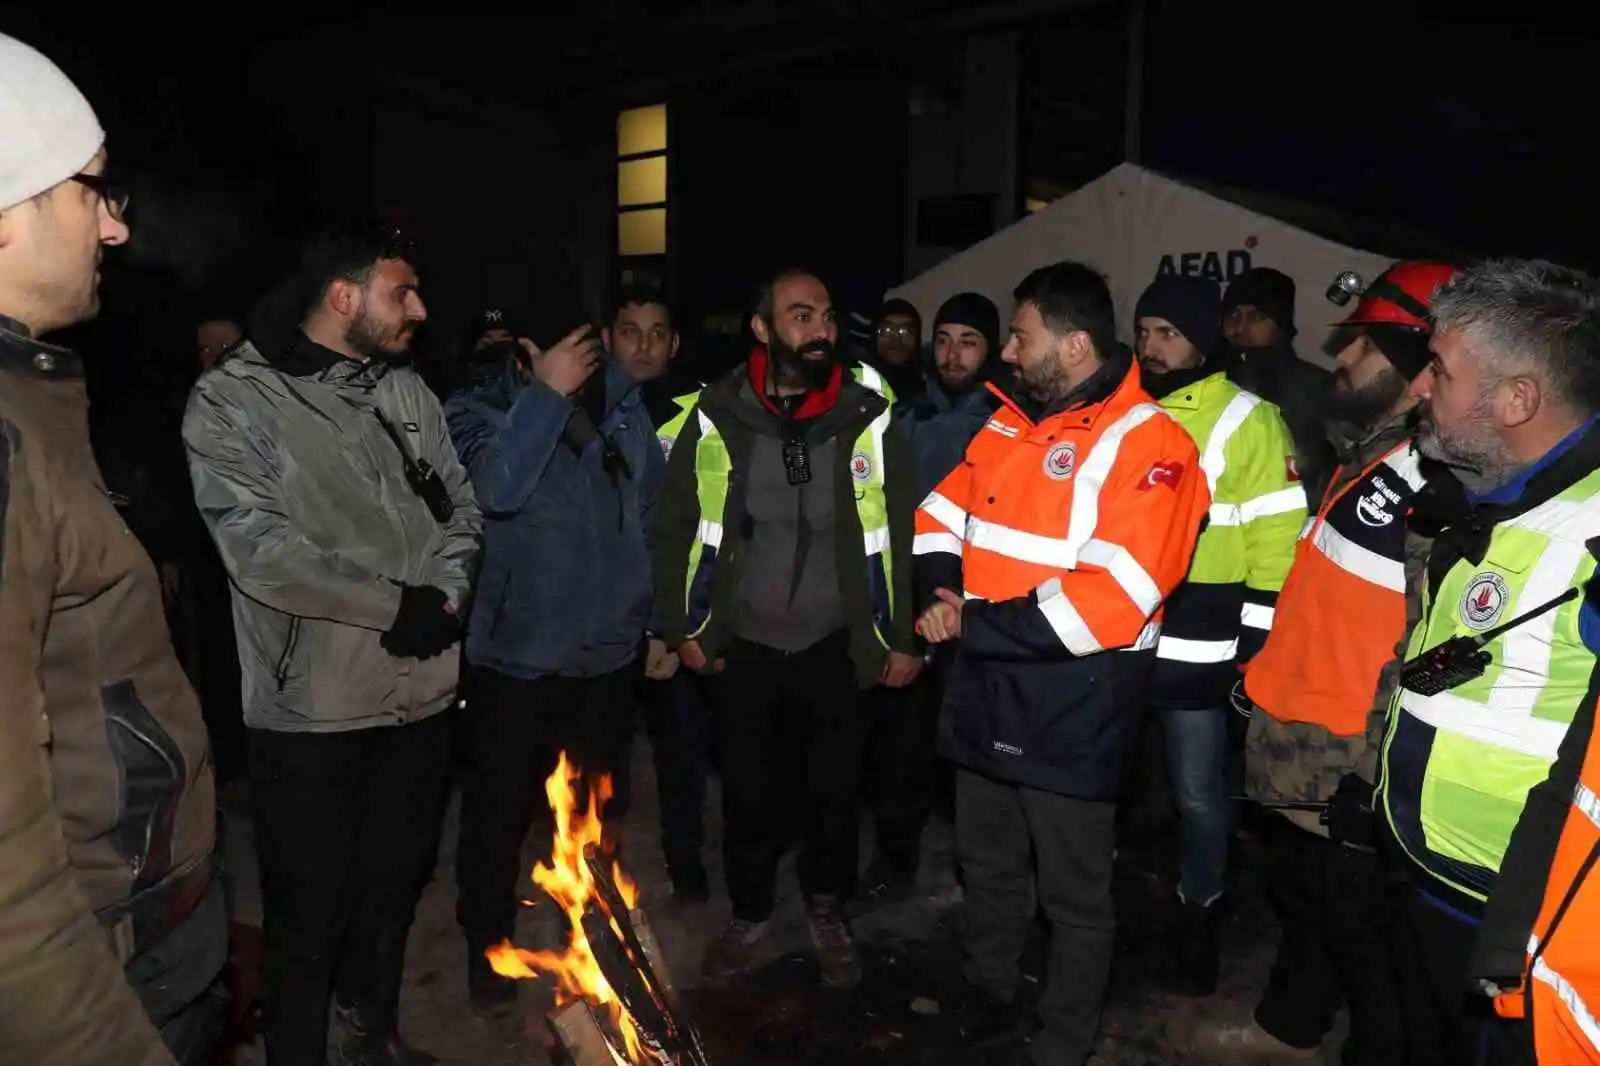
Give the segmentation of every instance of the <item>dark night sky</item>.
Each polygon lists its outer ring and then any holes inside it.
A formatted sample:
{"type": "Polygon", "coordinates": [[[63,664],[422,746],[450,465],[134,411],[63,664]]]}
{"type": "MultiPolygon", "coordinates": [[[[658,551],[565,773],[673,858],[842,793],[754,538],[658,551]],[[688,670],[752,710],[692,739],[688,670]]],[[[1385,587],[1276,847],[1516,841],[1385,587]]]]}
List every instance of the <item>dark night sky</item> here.
{"type": "MultiPolygon", "coordinates": [[[[1553,255],[1580,265],[1600,265],[1588,150],[1595,36],[1587,26],[1461,25],[1412,13],[1408,3],[1200,3],[1152,0],[1146,42],[1142,162],[1173,173],[1279,193],[1378,218],[1390,218],[1475,250],[1553,255]]],[[[86,20],[69,4],[51,10],[8,20],[8,29],[44,47],[85,84],[107,121],[117,158],[156,168],[186,198],[211,188],[255,218],[288,224],[316,206],[315,164],[303,160],[308,125],[342,122],[336,107],[314,101],[338,98],[341,72],[312,66],[299,85],[251,84],[249,59],[264,39],[293,39],[317,23],[316,10],[280,4],[249,30],[222,30],[219,23],[186,26],[184,39],[151,20],[86,20]],[[301,101],[292,119],[279,103],[285,96],[301,101]]],[[[565,69],[555,64],[579,42],[599,40],[618,23],[566,29],[522,15],[513,27],[482,18],[436,15],[433,23],[405,22],[379,11],[358,15],[346,55],[353,64],[414,65],[469,89],[486,68],[536,101],[542,92],[607,82],[616,74],[592,55],[565,69]],[[439,53],[437,39],[454,34],[460,60],[439,53]],[[428,42],[415,39],[417,25],[434,26],[428,42]]],[[[1102,114],[1091,150],[1075,144],[1071,128],[1055,135],[1067,155],[1108,167],[1119,150],[1121,43],[1111,36],[1051,47],[1056,83],[1085,87],[1067,111],[1102,114]]],[[[697,63],[696,57],[669,52],[624,60],[620,67],[697,63]]],[[[899,42],[894,61],[914,72],[919,60],[899,42]]],[[[606,15],[628,5],[591,0],[583,8],[606,15]]],[[[185,212],[202,222],[211,216],[203,206],[185,212]]],[[[849,24],[835,21],[827,32],[849,33],[849,24]]],[[[369,136],[354,123],[349,137],[369,136]]]]}

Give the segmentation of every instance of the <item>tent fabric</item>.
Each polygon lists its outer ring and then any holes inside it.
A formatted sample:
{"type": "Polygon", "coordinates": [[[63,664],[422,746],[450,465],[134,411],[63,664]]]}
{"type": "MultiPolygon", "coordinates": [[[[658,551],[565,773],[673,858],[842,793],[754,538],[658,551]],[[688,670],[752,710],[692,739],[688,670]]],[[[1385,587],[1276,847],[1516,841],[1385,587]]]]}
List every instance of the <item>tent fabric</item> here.
{"type": "MultiPolygon", "coordinates": [[[[1011,290],[1032,269],[1063,259],[1079,259],[1106,274],[1117,309],[1119,335],[1131,340],[1133,309],[1142,290],[1159,273],[1201,274],[1225,284],[1252,266],[1273,267],[1291,276],[1296,284],[1297,350],[1302,357],[1327,366],[1319,350],[1327,328],[1345,312],[1324,297],[1337,273],[1351,269],[1370,281],[1400,255],[1419,252],[1413,239],[1404,241],[1405,251],[1386,254],[1349,246],[1202,188],[1126,162],[1074,192],[927,270],[885,295],[908,300],[920,310],[926,334],[942,301],[961,291],[976,291],[995,301],[1007,322],[1012,310],[1011,290]]],[[[1276,202],[1297,220],[1340,217],[1313,207],[1238,194],[1257,203],[1276,202]]]]}

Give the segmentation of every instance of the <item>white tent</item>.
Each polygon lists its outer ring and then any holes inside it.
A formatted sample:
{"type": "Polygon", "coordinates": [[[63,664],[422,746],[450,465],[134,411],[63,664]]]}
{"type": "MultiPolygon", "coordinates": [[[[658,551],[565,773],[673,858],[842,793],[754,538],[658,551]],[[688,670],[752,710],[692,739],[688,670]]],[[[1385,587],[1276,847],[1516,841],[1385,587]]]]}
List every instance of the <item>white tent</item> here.
{"type": "Polygon", "coordinates": [[[1376,235],[1388,254],[1362,250],[1312,232],[1344,235],[1351,225],[1338,215],[1304,205],[1174,179],[1126,162],[1074,192],[950,258],[887,294],[909,300],[921,313],[928,340],[937,308],[948,296],[971,290],[992,298],[1000,308],[1003,323],[1010,320],[1012,289],[1030,270],[1068,257],[1089,263],[1107,276],[1117,310],[1119,335],[1131,339],[1134,305],[1146,285],[1159,273],[1202,274],[1225,284],[1250,266],[1269,266],[1290,275],[1297,285],[1296,320],[1300,332],[1299,355],[1319,360],[1326,329],[1342,312],[1324,296],[1339,271],[1353,270],[1369,281],[1400,256],[1421,254],[1416,237],[1397,232],[1376,235]]]}

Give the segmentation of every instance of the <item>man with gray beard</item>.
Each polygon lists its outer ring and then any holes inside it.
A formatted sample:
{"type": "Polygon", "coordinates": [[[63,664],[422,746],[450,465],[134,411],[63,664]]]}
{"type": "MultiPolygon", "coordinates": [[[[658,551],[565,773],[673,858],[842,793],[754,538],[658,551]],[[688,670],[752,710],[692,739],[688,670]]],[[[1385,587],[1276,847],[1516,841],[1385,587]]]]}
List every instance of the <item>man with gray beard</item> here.
{"type": "Polygon", "coordinates": [[[1514,883],[1548,850],[1565,819],[1571,791],[1544,785],[1560,757],[1575,758],[1588,744],[1600,666],[1600,614],[1591,590],[1600,538],[1600,281],[1543,261],[1503,260],[1476,264],[1442,287],[1432,302],[1435,322],[1431,361],[1410,387],[1419,404],[1418,449],[1451,470],[1455,478],[1433,478],[1409,519],[1410,528],[1434,538],[1426,566],[1408,585],[1408,604],[1419,618],[1405,647],[1400,686],[1389,704],[1381,773],[1381,841],[1409,886],[1393,929],[1411,1066],[1478,1061],[1511,1064],[1533,1061],[1524,1032],[1463,995],[1471,977],[1487,990],[1516,987],[1540,904],[1539,875],[1514,883]]]}

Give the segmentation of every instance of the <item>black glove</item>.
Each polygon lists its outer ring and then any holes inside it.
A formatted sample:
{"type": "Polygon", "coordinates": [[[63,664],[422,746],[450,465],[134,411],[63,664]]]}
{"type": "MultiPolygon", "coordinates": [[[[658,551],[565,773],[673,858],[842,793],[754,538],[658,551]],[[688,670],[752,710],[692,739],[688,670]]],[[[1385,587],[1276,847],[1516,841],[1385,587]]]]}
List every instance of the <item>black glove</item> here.
{"type": "Polygon", "coordinates": [[[460,622],[450,609],[445,592],[431,586],[402,585],[400,605],[390,629],[379,638],[382,648],[394,657],[426,659],[440,654],[457,641],[460,633],[460,622]]]}
{"type": "Polygon", "coordinates": [[[1363,848],[1374,848],[1376,843],[1376,818],[1374,808],[1375,786],[1353,773],[1342,776],[1321,818],[1333,842],[1363,848]]]}

